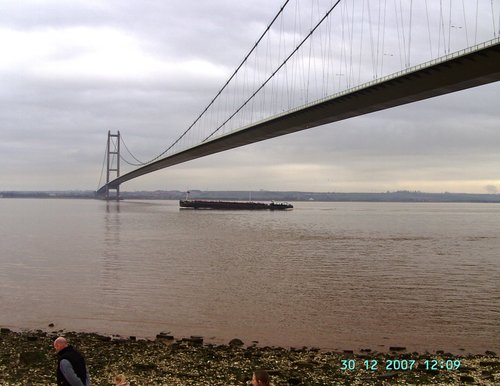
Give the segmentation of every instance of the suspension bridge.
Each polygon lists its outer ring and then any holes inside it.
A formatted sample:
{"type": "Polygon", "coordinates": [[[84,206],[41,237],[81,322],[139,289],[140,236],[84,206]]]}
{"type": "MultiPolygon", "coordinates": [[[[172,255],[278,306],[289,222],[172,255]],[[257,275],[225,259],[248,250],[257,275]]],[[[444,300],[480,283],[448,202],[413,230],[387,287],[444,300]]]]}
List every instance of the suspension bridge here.
{"type": "Polygon", "coordinates": [[[120,185],[127,181],[164,168],[223,151],[330,123],[494,82],[500,80],[500,3],[489,0],[465,1],[438,1],[364,0],[312,1],[305,4],[299,0],[286,0],[282,6],[221,89],[195,119],[165,151],[144,163],[134,156],[120,134],[109,132],[103,169],[106,164],[106,183],[97,189],[97,195],[110,199],[110,190],[115,190],[118,199],[120,185]],[[120,160],[136,168],[120,176],[120,160]],[[133,159],[126,158],[122,149],[133,159]]]}

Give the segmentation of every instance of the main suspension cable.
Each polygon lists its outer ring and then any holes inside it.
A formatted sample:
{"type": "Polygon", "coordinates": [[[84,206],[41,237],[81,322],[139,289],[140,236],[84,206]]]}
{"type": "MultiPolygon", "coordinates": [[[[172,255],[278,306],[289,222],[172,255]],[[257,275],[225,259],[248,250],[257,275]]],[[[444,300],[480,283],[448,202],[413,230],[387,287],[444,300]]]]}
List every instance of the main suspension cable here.
{"type": "Polygon", "coordinates": [[[121,142],[127,151],[134,160],[138,162],[136,163],[130,162],[121,155],[120,156],[121,159],[126,163],[132,166],[142,166],[147,164],[141,161],[131,152],[126,144],[123,139],[123,136],[120,136],[120,138],[121,142]]]}
{"type": "Polygon", "coordinates": [[[269,24],[256,42],[248,53],[244,58],[230,77],[207,106],[205,108],[188,128],[182,133],[180,137],[171,144],[168,148],[158,155],[148,161],[135,165],[133,166],[142,166],[150,163],[158,159],[164,155],[178,143],[194,126],[214,103],[221,94],[226,88],[257,47],[264,37],[268,32],[274,23],[278,18],[284,10],[290,0],[286,0],[278,12],[269,24]]]}
{"type": "Polygon", "coordinates": [[[299,44],[278,67],[266,80],[236,111],[208,136],[201,142],[207,141],[210,138],[217,132],[239,112],[250,100],[254,98],[257,93],[265,87],[265,86],[276,74],[301,47],[316,30],[329,15],[333,10],[340,2],[342,0],[338,0],[326,13],[320,21],[316,25],[299,44]]]}
{"type": "Polygon", "coordinates": [[[106,161],[107,152],[108,150],[107,145],[106,143],[102,165],[100,176],[96,191],[101,187],[101,183],[103,175],[105,163],[106,161]]]}

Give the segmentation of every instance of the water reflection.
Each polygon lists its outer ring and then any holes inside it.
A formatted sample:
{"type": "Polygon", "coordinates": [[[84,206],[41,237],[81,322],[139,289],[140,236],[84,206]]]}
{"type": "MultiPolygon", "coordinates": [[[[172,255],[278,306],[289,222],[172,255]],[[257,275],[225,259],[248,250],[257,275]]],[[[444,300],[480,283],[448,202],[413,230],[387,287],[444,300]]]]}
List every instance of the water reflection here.
{"type": "Polygon", "coordinates": [[[119,201],[106,201],[106,209],[104,215],[104,244],[101,277],[101,287],[105,293],[108,292],[116,293],[116,286],[115,281],[119,281],[123,263],[120,260],[121,230],[120,203],[119,201]]]}

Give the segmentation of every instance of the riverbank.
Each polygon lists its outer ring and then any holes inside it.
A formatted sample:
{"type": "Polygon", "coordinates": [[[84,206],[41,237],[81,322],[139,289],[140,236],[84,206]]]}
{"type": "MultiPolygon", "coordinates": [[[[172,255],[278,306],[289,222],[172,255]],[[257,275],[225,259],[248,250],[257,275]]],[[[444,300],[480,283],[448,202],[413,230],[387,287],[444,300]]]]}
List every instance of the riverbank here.
{"type": "Polygon", "coordinates": [[[274,385],[355,385],[378,384],[382,385],[399,384],[470,384],[492,385],[500,383],[500,361],[496,353],[490,352],[480,355],[457,356],[445,353],[408,353],[402,348],[393,347],[391,353],[379,353],[368,350],[359,353],[343,352],[324,352],[313,348],[289,349],[270,347],[258,347],[254,344],[249,346],[236,339],[225,345],[205,345],[202,337],[177,339],[167,334],[159,334],[155,340],[103,336],[89,333],[28,331],[18,332],[2,329],[0,335],[0,386],[26,385],[37,386],[55,385],[55,374],[56,358],[52,344],[54,339],[61,333],[85,356],[92,379],[92,386],[113,385],[112,376],[125,372],[132,386],[147,385],[248,385],[254,368],[263,368],[269,371],[274,385]]]}

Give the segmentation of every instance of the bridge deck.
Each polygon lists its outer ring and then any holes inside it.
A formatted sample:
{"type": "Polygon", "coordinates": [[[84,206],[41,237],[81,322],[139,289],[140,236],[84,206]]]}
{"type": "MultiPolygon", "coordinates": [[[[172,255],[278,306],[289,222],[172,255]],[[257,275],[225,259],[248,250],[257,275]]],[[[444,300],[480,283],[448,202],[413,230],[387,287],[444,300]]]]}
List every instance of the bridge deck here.
{"type": "MultiPolygon", "coordinates": [[[[385,109],[494,82],[500,80],[500,37],[482,44],[374,81],[287,112],[232,133],[217,138],[164,158],[123,175],[110,182],[107,187],[114,189],[126,181],[157,170],[215,153],[291,133],[385,109]]],[[[106,185],[98,189],[98,194],[106,193],[106,185]]]]}

